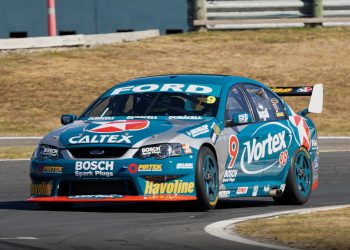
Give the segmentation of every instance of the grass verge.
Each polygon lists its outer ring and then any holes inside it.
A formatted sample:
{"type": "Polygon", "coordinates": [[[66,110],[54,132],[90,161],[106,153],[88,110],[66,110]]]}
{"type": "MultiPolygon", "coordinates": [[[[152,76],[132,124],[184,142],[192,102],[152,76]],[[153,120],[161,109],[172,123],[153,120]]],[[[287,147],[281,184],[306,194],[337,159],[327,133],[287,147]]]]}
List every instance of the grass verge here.
{"type": "Polygon", "coordinates": [[[35,149],[35,146],[22,146],[18,147],[0,147],[0,159],[30,159],[35,149]]]}
{"type": "MultiPolygon", "coordinates": [[[[342,118],[347,114],[350,104],[350,45],[350,28],[321,28],[319,29],[284,29],[224,32],[191,33],[166,36],[147,40],[85,49],[81,48],[62,50],[44,50],[16,53],[0,53],[0,135],[43,135],[49,131],[60,126],[59,118],[62,113],[79,113],[102,92],[119,82],[135,77],[171,73],[201,73],[239,75],[254,78],[271,86],[280,85],[307,85],[322,82],[325,86],[325,105],[323,114],[314,116],[316,124],[321,135],[350,135],[350,120],[342,118]]],[[[297,111],[307,106],[307,98],[291,99],[297,111]]]]}
{"type": "Polygon", "coordinates": [[[236,225],[237,232],[245,236],[257,238],[261,240],[275,241],[280,244],[288,245],[290,247],[295,247],[309,249],[349,249],[350,243],[350,208],[336,210],[294,215],[286,215],[278,217],[265,219],[259,219],[241,223],[236,225]]]}

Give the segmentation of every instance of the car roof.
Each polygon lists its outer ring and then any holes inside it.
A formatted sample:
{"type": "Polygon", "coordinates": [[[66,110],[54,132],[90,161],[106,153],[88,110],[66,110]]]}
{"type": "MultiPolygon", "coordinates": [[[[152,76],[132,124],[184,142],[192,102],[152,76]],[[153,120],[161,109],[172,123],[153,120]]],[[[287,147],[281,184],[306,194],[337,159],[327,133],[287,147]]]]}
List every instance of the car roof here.
{"type": "Polygon", "coordinates": [[[131,84],[135,85],[139,84],[160,83],[199,83],[206,84],[221,85],[246,82],[244,83],[253,83],[263,85],[263,84],[251,79],[239,76],[222,75],[216,74],[169,74],[165,75],[159,75],[135,78],[119,84],[115,85],[115,87],[122,85],[127,85],[131,84]]]}

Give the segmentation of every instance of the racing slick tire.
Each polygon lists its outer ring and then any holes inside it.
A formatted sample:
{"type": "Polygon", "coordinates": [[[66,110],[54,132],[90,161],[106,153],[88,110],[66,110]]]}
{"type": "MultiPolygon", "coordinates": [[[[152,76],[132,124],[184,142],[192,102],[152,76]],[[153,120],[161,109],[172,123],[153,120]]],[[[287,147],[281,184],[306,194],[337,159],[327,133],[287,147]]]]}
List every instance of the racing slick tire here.
{"type": "Polygon", "coordinates": [[[37,203],[43,210],[56,211],[63,211],[72,209],[73,205],[72,203],[65,203],[47,202],[43,202],[41,203],[37,203]]]}
{"type": "Polygon", "coordinates": [[[313,177],[311,164],[310,157],[308,152],[305,148],[301,147],[295,153],[292,159],[291,165],[289,169],[286,181],[286,187],[281,197],[273,197],[274,201],[280,204],[284,204],[301,205],[307,202],[311,194],[313,177]]]}
{"type": "Polygon", "coordinates": [[[195,178],[196,183],[197,199],[196,207],[200,210],[207,210],[214,209],[218,201],[219,195],[218,197],[219,189],[219,179],[218,166],[216,158],[212,150],[207,147],[203,146],[199,150],[197,158],[195,178]]]}

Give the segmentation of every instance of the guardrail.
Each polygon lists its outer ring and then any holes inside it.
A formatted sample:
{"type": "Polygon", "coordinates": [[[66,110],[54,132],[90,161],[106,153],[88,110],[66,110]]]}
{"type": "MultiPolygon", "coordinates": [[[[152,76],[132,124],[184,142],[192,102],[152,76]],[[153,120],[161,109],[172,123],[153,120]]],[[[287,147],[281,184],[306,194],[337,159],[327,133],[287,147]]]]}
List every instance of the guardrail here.
{"type": "Polygon", "coordinates": [[[20,38],[0,39],[0,50],[30,49],[40,48],[59,47],[86,46],[93,46],[97,45],[117,43],[129,41],[134,41],[143,39],[156,37],[160,36],[159,30],[146,30],[142,31],[119,33],[102,34],[92,35],[71,35],[67,36],[45,37],[24,38],[20,38]]]}
{"type": "Polygon", "coordinates": [[[197,6],[197,10],[201,10],[200,15],[197,14],[194,26],[201,27],[205,27],[209,29],[235,29],[258,28],[291,27],[302,27],[306,24],[321,24],[325,26],[337,26],[350,25],[350,0],[238,0],[234,1],[230,0],[196,0],[197,6]]]}

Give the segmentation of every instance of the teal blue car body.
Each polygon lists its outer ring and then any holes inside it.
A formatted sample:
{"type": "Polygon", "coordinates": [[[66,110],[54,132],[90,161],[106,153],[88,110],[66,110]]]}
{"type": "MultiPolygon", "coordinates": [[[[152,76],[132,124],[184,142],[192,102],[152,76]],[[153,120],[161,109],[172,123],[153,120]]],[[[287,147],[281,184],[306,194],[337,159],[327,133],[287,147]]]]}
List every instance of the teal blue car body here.
{"type": "Polygon", "coordinates": [[[118,202],[133,201],[185,201],[198,200],[198,179],[196,173],[200,167],[206,171],[205,164],[199,166],[198,154],[204,147],[213,152],[214,172],[208,171],[204,179],[210,203],[215,205],[219,198],[281,196],[285,190],[291,166],[296,169],[296,183],[300,196],[310,196],[311,189],[315,189],[318,183],[318,170],[319,154],[316,128],[311,119],[306,116],[307,111],[296,113],[276,92],[303,94],[311,94],[312,88],[281,88],[274,91],[257,81],[242,77],[214,75],[168,75],[134,79],[114,86],[103,94],[85,110],[77,120],[74,116],[62,116],[65,125],[42,138],[30,163],[31,195],[30,202],[45,203],[118,202]],[[112,105],[103,106],[103,102],[113,103],[116,110],[123,105],[122,113],[109,113],[112,105]],[[137,111],[136,104],[142,107],[144,111],[137,111]],[[142,103],[142,97],[147,97],[148,102],[142,103]],[[212,181],[217,174],[217,181],[212,181]],[[158,103],[156,107],[152,101],[158,103]]]}

